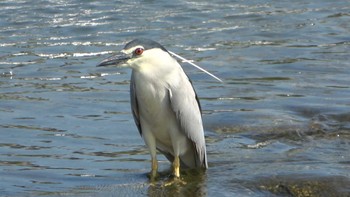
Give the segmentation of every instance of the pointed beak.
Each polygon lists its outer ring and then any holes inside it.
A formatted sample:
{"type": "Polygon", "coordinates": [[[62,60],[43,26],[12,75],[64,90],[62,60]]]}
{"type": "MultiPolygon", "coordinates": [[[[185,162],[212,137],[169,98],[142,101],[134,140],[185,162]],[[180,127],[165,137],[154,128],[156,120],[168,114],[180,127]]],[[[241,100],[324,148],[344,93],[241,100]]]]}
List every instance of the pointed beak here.
{"type": "Polygon", "coordinates": [[[120,52],[117,54],[112,56],[107,58],[108,59],[105,59],[97,65],[97,67],[113,65],[119,66],[125,64],[131,57],[128,55],[122,52],[120,52]]]}

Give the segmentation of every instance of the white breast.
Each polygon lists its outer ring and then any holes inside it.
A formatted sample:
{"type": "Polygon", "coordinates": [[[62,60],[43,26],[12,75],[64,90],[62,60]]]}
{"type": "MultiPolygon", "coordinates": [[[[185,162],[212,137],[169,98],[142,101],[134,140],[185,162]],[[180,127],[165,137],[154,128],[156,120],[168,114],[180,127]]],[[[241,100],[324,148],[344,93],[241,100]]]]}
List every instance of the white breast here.
{"type": "Polygon", "coordinates": [[[135,88],[139,109],[141,126],[143,130],[149,129],[156,137],[157,141],[159,141],[165,145],[171,146],[171,141],[169,133],[169,129],[174,123],[174,115],[172,111],[171,111],[166,83],[164,83],[160,80],[157,81],[148,79],[146,80],[144,76],[140,73],[135,73],[135,88]],[[147,81],[147,83],[144,82],[147,81]]]}

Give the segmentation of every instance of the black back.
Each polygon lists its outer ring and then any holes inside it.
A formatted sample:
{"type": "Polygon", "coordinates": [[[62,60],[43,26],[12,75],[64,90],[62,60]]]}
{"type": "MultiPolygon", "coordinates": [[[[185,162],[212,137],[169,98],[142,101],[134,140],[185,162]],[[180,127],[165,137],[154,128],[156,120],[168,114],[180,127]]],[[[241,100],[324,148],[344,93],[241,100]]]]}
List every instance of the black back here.
{"type": "Polygon", "coordinates": [[[162,45],[152,40],[143,38],[138,38],[140,39],[135,39],[131,41],[125,45],[124,49],[128,49],[139,45],[144,47],[145,50],[156,48],[159,48],[166,52],[168,52],[162,45]]]}

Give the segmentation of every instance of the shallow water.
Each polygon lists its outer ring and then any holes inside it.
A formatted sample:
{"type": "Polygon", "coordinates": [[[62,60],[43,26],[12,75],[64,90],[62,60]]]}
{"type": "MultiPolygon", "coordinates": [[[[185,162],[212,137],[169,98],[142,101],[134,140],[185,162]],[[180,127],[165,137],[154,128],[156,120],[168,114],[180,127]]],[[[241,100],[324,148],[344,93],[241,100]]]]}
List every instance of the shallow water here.
{"type": "Polygon", "coordinates": [[[9,1],[0,1],[0,136],[0,196],[58,196],[62,195],[75,196],[233,196],[350,196],[350,191],[350,72],[349,68],[350,46],[350,1],[344,1],[240,1],[153,1],[51,1],[9,1]],[[210,168],[205,173],[183,172],[182,182],[169,183],[169,164],[164,157],[160,157],[160,179],[154,183],[149,183],[147,176],[150,166],[148,151],[138,133],[130,112],[129,97],[129,87],[130,69],[96,68],[96,64],[113,53],[121,49],[125,43],[137,37],[151,38],[161,43],[168,49],[195,61],[225,81],[220,83],[184,63],[184,68],[192,80],[201,100],[210,168]]]}

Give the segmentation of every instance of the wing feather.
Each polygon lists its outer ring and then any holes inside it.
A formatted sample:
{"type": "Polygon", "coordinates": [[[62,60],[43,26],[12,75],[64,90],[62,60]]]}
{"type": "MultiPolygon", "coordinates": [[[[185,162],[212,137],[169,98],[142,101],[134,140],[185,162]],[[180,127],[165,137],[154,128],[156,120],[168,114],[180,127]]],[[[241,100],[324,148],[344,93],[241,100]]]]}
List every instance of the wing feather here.
{"type": "Polygon", "coordinates": [[[196,165],[202,167],[207,168],[206,148],[205,143],[204,132],[202,122],[201,107],[196,93],[189,78],[182,72],[183,76],[182,79],[186,79],[179,82],[178,86],[174,87],[172,86],[168,89],[169,93],[169,97],[172,109],[176,115],[181,129],[185,134],[192,142],[196,152],[196,165]]]}
{"type": "Polygon", "coordinates": [[[139,111],[138,101],[137,100],[135,86],[134,74],[133,71],[131,76],[130,91],[130,96],[131,108],[134,120],[140,134],[142,137],[142,131],[140,122],[139,111]]]}

